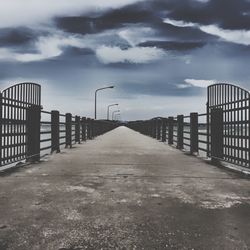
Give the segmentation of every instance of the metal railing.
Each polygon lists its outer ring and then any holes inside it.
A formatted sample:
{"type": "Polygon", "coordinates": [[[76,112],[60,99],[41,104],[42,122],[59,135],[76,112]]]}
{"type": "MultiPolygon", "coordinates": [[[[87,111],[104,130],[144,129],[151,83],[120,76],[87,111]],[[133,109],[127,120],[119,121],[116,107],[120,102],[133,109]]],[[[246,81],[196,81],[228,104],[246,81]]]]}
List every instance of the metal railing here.
{"type": "Polygon", "coordinates": [[[62,146],[71,148],[73,144],[81,143],[83,141],[90,140],[117,127],[117,123],[111,121],[101,120],[94,120],[90,118],[75,116],[69,113],[65,114],[60,114],[57,110],[49,111],[43,110],[41,104],[41,89],[40,85],[32,83],[22,83],[10,87],[0,93],[0,168],[4,166],[24,160],[32,162],[39,161],[42,153],[60,152],[62,146]]]}
{"type": "Polygon", "coordinates": [[[190,152],[190,154],[197,154],[211,158],[213,162],[224,161],[244,167],[250,168],[250,93],[242,88],[230,84],[221,83],[208,86],[208,93],[207,112],[202,114],[192,113],[186,116],[180,115],[176,117],[170,117],[166,118],[160,117],[145,121],[137,121],[129,122],[127,126],[139,132],[152,137],[161,141],[166,142],[170,145],[174,145],[179,149],[184,149],[190,152]]]}

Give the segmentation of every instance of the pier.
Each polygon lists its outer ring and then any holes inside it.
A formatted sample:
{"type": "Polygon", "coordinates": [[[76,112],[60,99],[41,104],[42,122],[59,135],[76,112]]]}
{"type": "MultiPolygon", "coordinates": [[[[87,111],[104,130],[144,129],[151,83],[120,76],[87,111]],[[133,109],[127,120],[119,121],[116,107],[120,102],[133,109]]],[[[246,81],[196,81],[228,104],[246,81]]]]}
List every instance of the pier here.
{"type": "Polygon", "coordinates": [[[66,250],[81,249],[248,249],[250,245],[249,237],[250,225],[246,222],[250,216],[250,200],[249,196],[250,182],[239,175],[214,166],[194,156],[187,155],[171,146],[157,141],[125,127],[119,127],[87,143],[77,144],[71,149],[66,149],[49,157],[40,163],[28,165],[10,174],[0,177],[0,212],[1,216],[0,229],[0,249],[62,249],[66,250]]]}
{"type": "Polygon", "coordinates": [[[208,89],[207,113],[201,114],[193,112],[187,115],[178,115],[174,117],[156,117],[149,120],[128,121],[98,120],[69,113],[63,114],[57,110],[47,111],[42,109],[40,84],[23,83],[10,87],[2,92],[0,98],[1,141],[0,160],[0,249],[13,249],[24,250],[28,249],[69,250],[94,249],[249,249],[250,188],[249,178],[241,172],[249,172],[250,153],[249,149],[250,137],[250,101],[249,92],[233,85],[225,84],[212,85],[208,89]],[[227,165],[234,166],[235,173],[222,167],[227,165]]]}

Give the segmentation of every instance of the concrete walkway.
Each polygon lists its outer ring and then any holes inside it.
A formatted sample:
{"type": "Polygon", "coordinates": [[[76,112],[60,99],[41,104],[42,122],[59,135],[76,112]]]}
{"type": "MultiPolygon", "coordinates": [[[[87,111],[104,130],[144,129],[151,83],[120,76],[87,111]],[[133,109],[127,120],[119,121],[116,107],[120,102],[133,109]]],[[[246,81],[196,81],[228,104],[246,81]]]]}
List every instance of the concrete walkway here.
{"type": "Polygon", "coordinates": [[[100,137],[59,154],[49,157],[48,161],[25,167],[9,175],[0,177],[0,249],[37,250],[47,250],[114,249],[227,249],[250,249],[250,180],[241,178],[237,175],[207,164],[195,157],[189,156],[164,144],[124,127],[120,127],[100,137]]]}

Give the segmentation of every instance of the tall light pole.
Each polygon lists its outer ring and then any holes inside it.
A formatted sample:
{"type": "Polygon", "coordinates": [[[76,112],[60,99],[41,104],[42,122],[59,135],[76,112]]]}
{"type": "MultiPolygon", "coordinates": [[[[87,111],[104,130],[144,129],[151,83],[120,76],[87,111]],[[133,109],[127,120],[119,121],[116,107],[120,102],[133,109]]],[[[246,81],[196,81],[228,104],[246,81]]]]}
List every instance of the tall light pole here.
{"type": "Polygon", "coordinates": [[[101,90],[114,88],[114,86],[110,86],[101,88],[95,90],[95,121],[97,118],[97,92],[101,90]]]}
{"type": "Polygon", "coordinates": [[[118,112],[120,112],[120,110],[116,110],[112,112],[112,120],[114,120],[114,114],[118,112]]]}
{"type": "Polygon", "coordinates": [[[118,106],[120,104],[110,104],[112,105],[108,105],[107,110],[107,120],[109,120],[110,107],[114,106],[118,106]]]}

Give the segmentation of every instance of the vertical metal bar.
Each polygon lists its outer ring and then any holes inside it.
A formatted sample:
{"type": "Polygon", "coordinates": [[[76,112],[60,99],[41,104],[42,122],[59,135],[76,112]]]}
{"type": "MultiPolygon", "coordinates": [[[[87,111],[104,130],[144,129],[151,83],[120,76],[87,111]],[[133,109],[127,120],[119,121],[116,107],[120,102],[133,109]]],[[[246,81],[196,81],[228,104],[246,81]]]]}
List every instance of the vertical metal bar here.
{"type": "Polygon", "coordinates": [[[81,121],[82,129],[82,140],[85,141],[86,141],[86,117],[82,117],[81,121]]]}
{"type": "Polygon", "coordinates": [[[2,93],[0,91],[0,168],[3,164],[2,159],[4,156],[3,154],[4,150],[2,147],[3,137],[3,116],[2,112],[3,114],[3,109],[2,105],[3,105],[2,97],[2,93]]]}
{"type": "Polygon", "coordinates": [[[51,112],[51,152],[52,154],[55,150],[58,154],[60,151],[60,141],[59,136],[60,138],[60,131],[59,133],[60,128],[59,123],[59,111],[54,110],[52,111],[51,112]]]}
{"type": "Polygon", "coordinates": [[[157,120],[157,140],[160,140],[161,138],[161,120],[159,117],[157,120]]]}
{"type": "Polygon", "coordinates": [[[173,132],[174,118],[172,117],[168,117],[168,144],[171,145],[173,144],[173,132]]]}
{"type": "Polygon", "coordinates": [[[211,153],[212,161],[217,163],[220,158],[222,161],[223,157],[223,110],[220,108],[213,108],[211,111],[211,153]]]}
{"type": "Polygon", "coordinates": [[[166,118],[162,118],[162,142],[166,142],[166,133],[167,119],[166,118]]]}
{"type": "Polygon", "coordinates": [[[177,148],[179,149],[183,149],[184,144],[183,143],[183,139],[184,123],[184,116],[182,115],[178,115],[177,118],[177,148]]]}
{"type": "Polygon", "coordinates": [[[78,141],[79,145],[81,143],[80,132],[80,118],[81,117],[77,116],[75,118],[75,138],[76,144],[78,141]]]}
{"type": "Polygon", "coordinates": [[[190,153],[192,154],[198,152],[198,113],[190,113],[190,153]]]}
{"type": "Polygon", "coordinates": [[[72,115],[71,113],[67,113],[66,116],[66,143],[65,147],[66,147],[70,146],[68,147],[72,148],[72,115]]]}
{"type": "Polygon", "coordinates": [[[27,118],[26,116],[27,124],[27,137],[26,135],[27,141],[27,161],[32,162],[41,160],[40,159],[40,130],[41,112],[41,108],[38,106],[32,105],[27,111],[27,118]]]}

